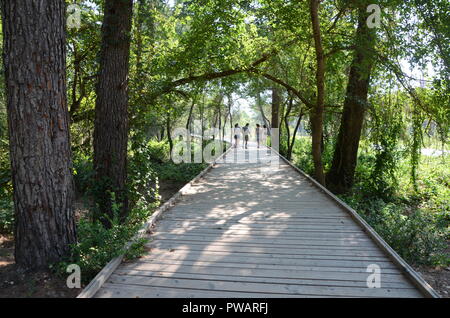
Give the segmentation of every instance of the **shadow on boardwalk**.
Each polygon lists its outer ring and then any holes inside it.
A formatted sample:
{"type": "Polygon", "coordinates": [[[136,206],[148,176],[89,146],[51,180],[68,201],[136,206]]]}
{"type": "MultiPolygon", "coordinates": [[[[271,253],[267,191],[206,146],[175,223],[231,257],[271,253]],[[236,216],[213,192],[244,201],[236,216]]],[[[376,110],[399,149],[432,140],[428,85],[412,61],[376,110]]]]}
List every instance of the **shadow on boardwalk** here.
{"type": "Polygon", "coordinates": [[[149,253],[139,260],[121,264],[97,293],[97,297],[323,297],[422,297],[419,292],[351,218],[330,199],[284,162],[274,153],[267,149],[258,149],[252,144],[249,149],[233,149],[224,160],[220,162],[173,207],[165,213],[150,236],[149,253]],[[381,269],[381,288],[367,288],[368,266],[374,264],[381,269]]]}

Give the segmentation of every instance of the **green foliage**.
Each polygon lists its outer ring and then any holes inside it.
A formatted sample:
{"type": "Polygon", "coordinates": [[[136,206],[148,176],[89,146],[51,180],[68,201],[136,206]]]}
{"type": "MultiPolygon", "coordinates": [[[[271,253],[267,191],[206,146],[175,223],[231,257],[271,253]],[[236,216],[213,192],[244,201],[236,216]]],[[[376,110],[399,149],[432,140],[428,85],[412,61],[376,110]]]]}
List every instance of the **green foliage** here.
{"type": "Polygon", "coordinates": [[[137,203],[146,204],[149,208],[159,206],[158,182],[158,176],[154,166],[156,162],[163,162],[168,156],[168,147],[166,144],[150,141],[147,143],[136,143],[132,145],[129,157],[128,172],[129,179],[128,182],[128,194],[130,203],[132,207],[137,203]]]}
{"type": "Polygon", "coordinates": [[[14,209],[12,200],[9,198],[1,198],[0,196],[0,234],[7,234],[11,235],[13,233],[14,227],[14,209]]]}
{"type": "Polygon", "coordinates": [[[86,194],[90,192],[92,187],[94,183],[94,179],[95,173],[93,169],[93,163],[91,157],[82,153],[76,152],[73,157],[73,173],[76,190],[80,194],[86,194]]]}
{"type": "MultiPolygon", "coordinates": [[[[362,141],[355,178],[355,184],[352,190],[341,198],[358,212],[383,238],[398,253],[407,261],[419,264],[448,266],[450,262],[449,256],[445,253],[446,242],[450,237],[450,173],[448,162],[449,157],[428,157],[422,159],[417,172],[417,191],[415,191],[410,176],[410,162],[407,155],[408,151],[401,151],[401,145],[398,138],[401,131],[400,127],[386,123],[379,127],[385,130],[377,132],[377,143],[381,147],[374,147],[374,135],[371,139],[362,141]],[[380,175],[376,176],[374,171],[378,171],[380,175]]],[[[307,173],[312,173],[313,165],[310,153],[310,138],[299,137],[296,142],[294,149],[294,163],[307,173]]],[[[331,157],[324,151],[325,164],[329,164],[331,157]]]]}
{"type": "Polygon", "coordinates": [[[402,257],[411,262],[430,265],[448,265],[450,261],[445,251],[446,242],[450,237],[449,227],[450,223],[450,183],[450,172],[447,164],[443,163],[441,158],[428,158],[421,163],[417,175],[417,184],[416,189],[410,177],[410,161],[405,157],[400,157],[396,165],[395,181],[389,177],[381,182],[390,190],[390,195],[380,196],[379,187],[373,188],[373,182],[369,180],[374,168],[376,154],[369,151],[363,151],[359,158],[356,176],[356,183],[351,192],[341,198],[355,209],[402,257]],[[394,182],[396,186],[388,183],[394,182]]]}
{"type": "MultiPolygon", "coordinates": [[[[309,175],[313,175],[314,170],[314,166],[311,154],[311,138],[308,136],[304,136],[300,137],[297,137],[294,145],[293,152],[293,157],[292,162],[309,175]]],[[[323,162],[326,168],[328,167],[331,162],[333,153],[333,145],[330,143],[326,143],[322,154],[323,162]]]]}
{"type": "Polygon", "coordinates": [[[172,180],[182,182],[186,182],[186,183],[192,179],[204,169],[206,168],[207,164],[203,163],[184,163],[176,164],[172,162],[167,162],[160,165],[155,166],[161,179],[172,180]]]}
{"type": "MultiPolygon", "coordinates": [[[[7,132],[6,115],[1,105],[0,106],[0,233],[5,234],[12,234],[14,229],[14,210],[12,196],[13,191],[12,188],[11,174],[9,156],[9,145],[7,137],[7,132]]],[[[4,97],[0,95],[1,99],[4,97]]]]}
{"type": "MultiPolygon", "coordinates": [[[[133,238],[138,230],[149,216],[150,212],[146,207],[138,206],[131,211],[124,222],[120,222],[119,213],[119,208],[113,204],[113,218],[110,219],[111,223],[111,228],[105,228],[100,221],[92,221],[86,218],[82,218],[79,222],[78,227],[78,243],[72,246],[71,251],[71,257],[63,262],[57,264],[55,268],[62,274],[65,272],[66,267],[70,264],[76,264],[80,266],[83,282],[89,282],[111,259],[125,253],[127,258],[135,258],[141,256],[144,252],[144,245],[147,241],[142,238],[133,238]],[[131,242],[130,250],[126,251],[127,242],[131,242]]],[[[110,218],[106,214],[104,218],[110,218]]]]}
{"type": "Polygon", "coordinates": [[[397,165],[402,153],[399,149],[399,138],[402,131],[402,118],[401,114],[395,110],[400,106],[397,101],[396,105],[391,105],[391,97],[389,94],[387,102],[380,98],[381,103],[374,105],[371,114],[371,120],[368,124],[372,129],[368,139],[374,156],[366,158],[367,166],[371,167],[369,179],[363,180],[369,184],[365,189],[370,189],[373,195],[385,199],[392,195],[397,185],[396,173],[397,165]],[[373,158],[373,162],[369,161],[373,158]]]}
{"type": "Polygon", "coordinates": [[[156,139],[152,139],[148,141],[148,142],[145,146],[145,150],[144,150],[147,157],[147,160],[154,163],[162,163],[168,161],[170,158],[169,144],[167,142],[163,142],[155,140],[156,139]]]}
{"type": "Polygon", "coordinates": [[[441,215],[437,216],[419,209],[412,211],[409,214],[405,213],[410,208],[406,205],[402,204],[387,203],[380,199],[372,199],[370,200],[354,197],[342,197],[345,201],[358,211],[358,212],[393,249],[409,262],[413,262],[417,264],[434,265],[446,265],[450,264],[450,258],[445,254],[446,242],[449,234],[448,227],[450,224],[450,219],[441,215]]]}

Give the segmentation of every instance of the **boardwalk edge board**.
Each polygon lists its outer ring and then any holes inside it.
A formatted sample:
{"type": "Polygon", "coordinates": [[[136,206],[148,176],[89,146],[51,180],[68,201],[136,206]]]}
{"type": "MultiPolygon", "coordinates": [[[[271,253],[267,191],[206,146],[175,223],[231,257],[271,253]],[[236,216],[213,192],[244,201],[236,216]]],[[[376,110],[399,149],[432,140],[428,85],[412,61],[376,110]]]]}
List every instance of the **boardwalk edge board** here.
{"type": "MultiPolygon", "coordinates": [[[[181,196],[185,193],[208,172],[212,169],[217,162],[225,156],[232,148],[231,143],[225,152],[224,152],[212,162],[194,178],[184,186],[167,201],[161,206],[154,211],[146,223],[141,228],[135,236],[137,238],[144,236],[160,217],[166,211],[172,207],[181,196]]],[[[125,255],[121,255],[114,258],[108,263],[104,267],[82,291],[76,298],[92,298],[104,284],[121,263],[125,255]]],[[[125,251],[131,246],[131,242],[128,242],[125,247],[125,251]]]]}
{"type": "Polygon", "coordinates": [[[270,149],[286,162],[286,163],[300,174],[309,180],[316,187],[327,195],[346,211],[359,226],[361,226],[371,239],[385,252],[388,257],[405,275],[419,290],[423,295],[429,298],[441,298],[439,294],[404,260],[396,253],[372,227],[354,210],[313,178],[294,165],[286,158],[270,147],[267,147],[270,149]]]}

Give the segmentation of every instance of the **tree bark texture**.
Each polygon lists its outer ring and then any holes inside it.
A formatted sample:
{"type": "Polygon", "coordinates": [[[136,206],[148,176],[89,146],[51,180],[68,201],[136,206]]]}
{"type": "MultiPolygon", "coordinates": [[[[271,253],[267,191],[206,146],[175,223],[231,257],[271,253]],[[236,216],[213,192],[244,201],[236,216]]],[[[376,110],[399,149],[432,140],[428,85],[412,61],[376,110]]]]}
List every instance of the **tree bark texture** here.
{"type": "Polygon", "coordinates": [[[316,102],[311,112],[312,147],[312,154],[314,165],[314,174],[317,181],[323,185],[325,185],[325,178],[322,157],[322,144],[323,122],[324,103],[325,91],[324,83],[325,69],[325,62],[321,34],[319,16],[319,0],[310,0],[310,12],[316,56],[316,77],[317,95],[316,102]]]}
{"type": "Polygon", "coordinates": [[[272,101],[271,122],[271,127],[274,128],[279,128],[279,119],[280,115],[279,115],[281,103],[281,96],[280,89],[277,87],[273,87],[272,90],[272,101]]]}
{"type": "MultiPolygon", "coordinates": [[[[94,166],[97,179],[101,188],[98,195],[98,201],[101,214],[111,215],[111,197],[109,192],[115,192],[117,201],[121,206],[120,214],[122,218],[126,216],[128,209],[128,202],[126,193],[127,171],[128,114],[128,88],[127,88],[129,69],[130,36],[132,20],[132,0],[106,0],[104,4],[104,14],[102,30],[102,43],[100,55],[100,66],[95,113],[94,142],[94,166]]],[[[102,220],[104,224],[108,226],[108,221],[98,214],[97,218],[102,220]]]]}
{"type": "Polygon", "coordinates": [[[333,157],[332,165],[327,175],[327,184],[332,191],[338,194],[344,193],[352,187],[354,180],[354,174],[357,163],[357,159],[359,144],[365,113],[367,106],[371,70],[374,62],[375,31],[368,28],[366,23],[367,15],[363,7],[359,11],[359,19],[356,33],[354,58],[351,65],[346,95],[341,122],[333,157]]]}
{"type": "Polygon", "coordinates": [[[11,168],[14,192],[15,226],[15,258],[18,266],[25,269],[43,269],[60,260],[70,252],[69,245],[76,242],[76,230],[72,207],[74,186],[71,170],[72,166],[70,144],[65,75],[66,38],[65,31],[65,2],[61,0],[5,0],[1,1],[4,43],[4,61],[6,85],[11,168]]]}

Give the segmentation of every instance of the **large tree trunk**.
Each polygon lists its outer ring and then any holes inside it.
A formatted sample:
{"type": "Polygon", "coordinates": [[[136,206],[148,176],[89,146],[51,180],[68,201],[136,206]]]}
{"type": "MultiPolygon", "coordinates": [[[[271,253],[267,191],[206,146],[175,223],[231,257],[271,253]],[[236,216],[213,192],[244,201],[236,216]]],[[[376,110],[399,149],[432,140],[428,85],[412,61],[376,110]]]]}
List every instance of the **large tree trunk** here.
{"type": "Polygon", "coordinates": [[[280,89],[277,87],[273,87],[272,90],[272,101],[271,122],[271,127],[274,128],[279,128],[279,115],[281,103],[281,96],[280,89]]]}
{"type": "Polygon", "coordinates": [[[73,196],[73,186],[67,103],[66,96],[65,69],[65,4],[63,0],[3,0],[2,5],[2,14],[4,45],[4,60],[6,81],[8,121],[10,144],[10,155],[14,193],[15,221],[15,257],[17,265],[25,269],[43,269],[70,253],[69,245],[76,242],[75,225],[72,208],[73,196]]]}
{"type": "Polygon", "coordinates": [[[359,144],[367,101],[371,70],[374,62],[374,55],[373,51],[375,40],[375,33],[374,29],[368,29],[366,22],[367,14],[363,7],[359,11],[359,20],[356,33],[355,48],[355,55],[351,65],[347,90],[339,132],[336,144],[331,168],[327,176],[327,186],[334,192],[339,194],[343,193],[352,187],[354,180],[354,175],[357,162],[357,157],[359,144]]]}
{"type": "MultiPolygon", "coordinates": [[[[128,115],[128,93],[127,89],[129,65],[130,36],[132,16],[132,0],[105,0],[104,15],[102,30],[102,44],[100,56],[100,69],[95,114],[94,143],[94,165],[97,179],[102,188],[98,198],[99,209],[102,214],[111,214],[111,204],[110,191],[116,194],[117,203],[121,204],[121,218],[125,217],[128,210],[128,202],[126,192],[127,170],[128,115]]],[[[96,216],[106,225],[110,225],[108,221],[100,215],[96,216]]]]}
{"type": "Polygon", "coordinates": [[[324,82],[325,70],[325,63],[321,36],[319,16],[318,12],[319,8],[319,0],[310,0],[310,11],[313,34],[315,44],[316,60],[317,67],[316,74],[317,98],[314,107],[311,111],[312,148],[312,153],[314,164],[314,172],[316,180],[323,185],[325,185],[325,178],[322,159],[322,145],[323,123],[324,102],[325,92],[324,82]]]}

